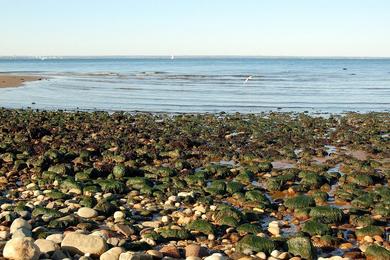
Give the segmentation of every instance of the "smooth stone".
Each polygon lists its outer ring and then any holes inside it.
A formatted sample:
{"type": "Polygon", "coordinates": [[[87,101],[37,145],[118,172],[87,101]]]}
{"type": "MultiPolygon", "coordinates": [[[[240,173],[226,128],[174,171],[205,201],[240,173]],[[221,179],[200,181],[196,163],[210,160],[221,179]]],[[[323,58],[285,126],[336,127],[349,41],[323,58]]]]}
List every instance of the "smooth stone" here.
{"type": "Polygon", "coordinates": [[[120,254],[119,260],[153,260],[153,256],[151,255],[146,254],[138,252],[128,252],[120,254]]]}
{"type": "Polygon", "coordinates": [[[120,247],[114,247],[104,253],[100,256],[100,260],[118,260],[121,254],[124,253],[124,249],[120,247]]]}
{"type": "Polygon", "coordinates": [[[6,230],[2,231],[0,231],[0,239],[3,240],[7,240],[9,238],[10,234],[10,232],[6,230]]]}
{"type": "Polygon", "coordinates": [[[186,257],[186,260],[200,260],[203,258],[192,256],[188,256],[190,257],[186,257]]]}
{"type": "Polygon", "coordinates": [[[30,230],[32,229],[32,227],[25,219],[21,218],[16,218],[12,223],[10,227],[10,232],[11,234],[15,232],[17,230],[21,228],[24,228],[30,230]]]}
{"type": "Polygon", "coordinates": [[[219,253],[215,253],[203,259],[206,260],[225,260],[228,258],[219,253]]]}
{"type": "Polygon", "coordinates": [[[134,234],[135,233],[134,229],[127,225],[123,224],[117,224],[114,226],[114,230],[126,236],[127,237],[128,237],[134,234]]]}
{"type": "Polygon", "coordinates": [[[39,248],[41,253],[50,253],[54,252],[59,249],[59,246],[54,242],[50,240],[43,239],[39,239],[35,241],[35,243],[38,247],[39,248]]]}
{"type": "Polygon", "coordinates": [[[3,251],[3,256],[6,258],[14,260],[24,260],[29,259],[34,260],[38,260],[40,255],[40,251],[38,246],[34,244],[33,240],[30,238],[15,238],[10,240],[6,243],[6,244],[3,251]]]}
{"type": "Polygon", "coordinates": [[[125,214],[121,211],[116,211],[113,216],[115,220],[121,220],[125,218],[125,214]]]}
{"type": "Polygon", "coordinates": [[[260,252],[255,255],[258,257],[262,260],[266,260],[267,258],[266,254],[264,252],[260,252]]]}
{"type": "Polygon", "coordinates": [[[88,218],[93,218],[98,216],[98,212],[94,209],[86,207],[84,207],[80,208],[77,212],[77,216],[78,214],[81,217],[86,218],[90,219],[88,218]]]}
{"type": "Polygon", "coordinates": [[[147,227],[154,228],[158,228],[161,224],[161,222],[159,221],[144,221],[146,222],[142,222],[142,226],[147,227]]]}
{"type": "Polygon", "coordinates": [[[88,253],[95,256],[99,256],[107,250],[107,246],[106,242],[102,237],[94,235],[85,235],[80,233],[72,232],[66,234],[61,244],[61,249],[73,253],[82,255],[88,253]]]}
{"type": "Polygon", "coordinates": [[[53,234],[48,236],[47,235],[46,240],[49,240],[55,242],[53,243],[61,244],[62,240],[63,240],[64,236],[63,234],[53,234]]]}

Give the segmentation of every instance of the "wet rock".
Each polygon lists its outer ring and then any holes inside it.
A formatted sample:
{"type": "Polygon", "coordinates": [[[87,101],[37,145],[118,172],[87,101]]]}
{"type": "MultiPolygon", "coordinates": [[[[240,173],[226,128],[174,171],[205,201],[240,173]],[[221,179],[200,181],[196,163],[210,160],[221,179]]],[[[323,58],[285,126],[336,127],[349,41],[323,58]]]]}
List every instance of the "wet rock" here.
{"type": "Polygon", "coordinates": [[[14,260],[26,260],[24,259],[38,260],[40,255],[40,251],[37,245],[36,246],[31,238],[16,238],[8,241],[5,246],[3,250],[3,256],[6,258],[14,260]]]}
{"type": "Polygon", "coordinates": [[[92,255],[99,256],[107,250],[107,246],[105,240],[99,236],[89,235],[80,234],[80,233],[71,232],[66,234],[61,244],[61,249],[76,254],[84,254],[88,253],[92,255]]]}

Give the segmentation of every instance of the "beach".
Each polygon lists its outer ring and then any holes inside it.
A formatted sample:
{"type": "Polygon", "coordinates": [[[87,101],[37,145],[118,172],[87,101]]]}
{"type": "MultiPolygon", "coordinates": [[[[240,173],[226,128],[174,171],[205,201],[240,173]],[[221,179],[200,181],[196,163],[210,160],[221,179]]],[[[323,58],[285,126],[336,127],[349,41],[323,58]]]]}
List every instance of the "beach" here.
{"type": "Polygon", "coordinates": [[[338,256],[342,259],[389,259],[390,180],[390,113],[379,113],[335,115],[327,117],[312,116],[302,113],[234,114],[197,114],[175,115],[171,114],[43,111],[0,109],[0,164],[1,206],[0,243],[4,248],[3,255],[28,254],[32,257],[53,258],[114,259],[195,259],[217,260],[232,259],[332,259],[327,257],[338,256]],[[11,251],[22,242],[30,251],[11,251]]]}
{"type": "Polygon", "coordinates": [[[22,86],[24,84],[28,82],[42,80],[42,77],[35,76],[17,75],[4,74],[0,74],[0,88],[10,88],[22,86]]]}

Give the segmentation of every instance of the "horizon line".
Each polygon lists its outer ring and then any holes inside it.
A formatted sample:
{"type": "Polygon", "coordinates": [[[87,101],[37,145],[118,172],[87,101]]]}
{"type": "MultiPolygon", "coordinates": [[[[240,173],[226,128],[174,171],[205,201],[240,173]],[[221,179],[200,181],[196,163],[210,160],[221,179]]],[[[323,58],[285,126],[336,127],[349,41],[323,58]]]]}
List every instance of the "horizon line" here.
{"type": "Polygon", "coordinates": [[[266,58],[277,58],[281,59],[286,58],[297,58],[304,59],[308,58],[317,59],[390,59],[390,56],[342,56],[336,55],[334,56],[320,55],[259,55],[201,55],[202,54],[196,55],[152,55],[148,54],[132,55],[123,55],[118,55],[0,55],[0,59],[43,59],[60,59],[83,58],[165,58],[169,57],[182,58],[266,58]]]}

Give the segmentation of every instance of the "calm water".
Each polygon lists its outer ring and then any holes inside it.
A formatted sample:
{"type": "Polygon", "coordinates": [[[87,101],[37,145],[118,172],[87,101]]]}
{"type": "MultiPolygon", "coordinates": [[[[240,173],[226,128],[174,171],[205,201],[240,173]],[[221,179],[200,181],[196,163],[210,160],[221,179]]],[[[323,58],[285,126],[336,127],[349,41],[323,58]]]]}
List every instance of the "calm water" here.
{"type": "Polygon", "coordinates": [[[388,111],[390,107],[390,59],[271,59],[249,58],[179,58],[172,60],[165,58],[116,58],[92,59],[25,60],[0,60],[0,71],[24,74],[34,74],[46,76],[48,80],[31,83],[19,88],[0,89],[0,106],[14,108],[64,109],[145,111],[156,112],[232,112],[295,111],[325,112],[338,113],[349,111],[388,111]],[[245,79],[249,76],[253,77],[245,84],[245,79]]]}

